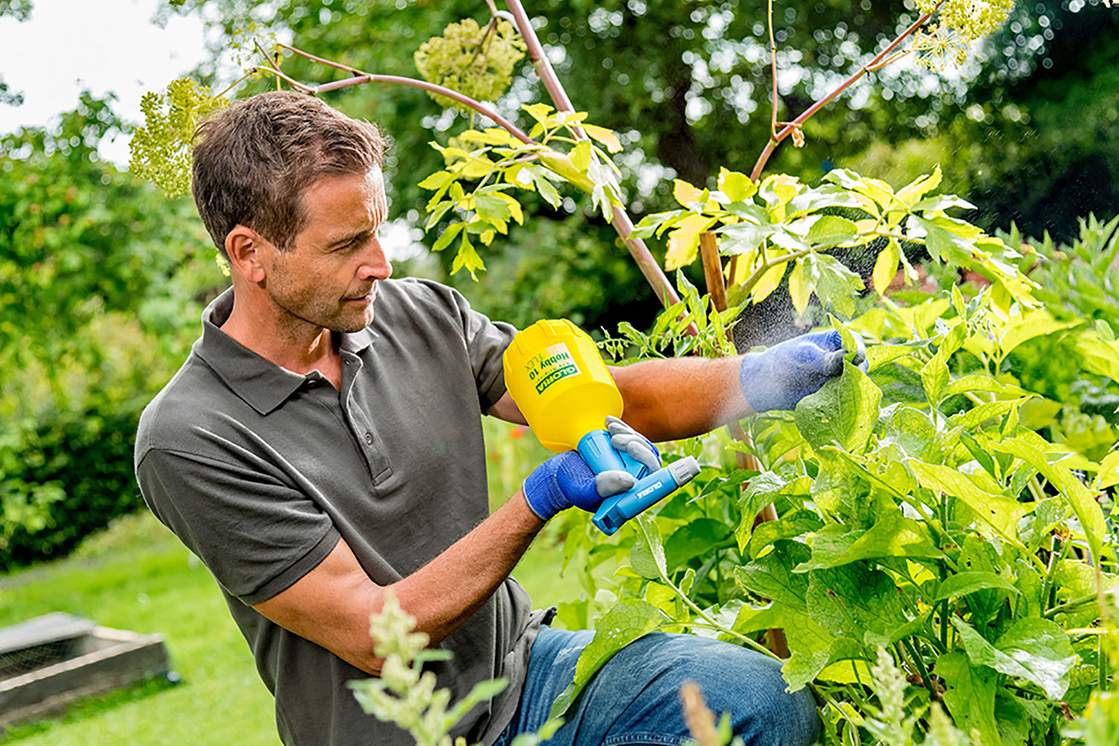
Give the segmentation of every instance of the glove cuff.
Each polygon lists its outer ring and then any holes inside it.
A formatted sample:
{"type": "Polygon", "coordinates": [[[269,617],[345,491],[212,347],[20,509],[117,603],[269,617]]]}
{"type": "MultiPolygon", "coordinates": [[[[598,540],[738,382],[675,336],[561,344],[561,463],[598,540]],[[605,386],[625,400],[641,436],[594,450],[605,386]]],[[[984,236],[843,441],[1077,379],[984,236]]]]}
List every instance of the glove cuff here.
{"type": "Polygon", "coordinates": [[[742,355],[739,372],[739,382],[742,393],[753,411],[757,413],[762,413],[781,408],[782,403],[779,399],[773,385],[773,372],[768,370],[764,353],[755,352],[742,355]]]}

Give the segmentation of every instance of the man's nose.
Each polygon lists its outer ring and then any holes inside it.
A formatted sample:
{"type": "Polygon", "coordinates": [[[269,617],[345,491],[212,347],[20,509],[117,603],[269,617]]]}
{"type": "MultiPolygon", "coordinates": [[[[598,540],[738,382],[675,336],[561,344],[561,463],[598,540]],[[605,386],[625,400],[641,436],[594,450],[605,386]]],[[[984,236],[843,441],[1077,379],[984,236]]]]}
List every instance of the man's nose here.
{"type": "Polygon", "coordinates": [[[374,237],[371,242],[371,247],[359,270],[359,277],[363,280],[380,280],[389,278],[392,273],[392,267],[378,238],[374,237]]]}

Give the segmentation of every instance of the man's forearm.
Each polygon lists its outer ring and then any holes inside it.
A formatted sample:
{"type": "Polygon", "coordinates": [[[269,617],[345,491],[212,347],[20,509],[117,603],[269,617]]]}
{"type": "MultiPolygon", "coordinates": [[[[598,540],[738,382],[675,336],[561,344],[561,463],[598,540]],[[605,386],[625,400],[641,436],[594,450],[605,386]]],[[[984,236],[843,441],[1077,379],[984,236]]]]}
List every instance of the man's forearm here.
{"type": "Polygon", "coordinates": [[[739,377],[741,356],[714,359],[698,358],[676,358],[645,361],[622,367],[610,368],[611,372],[622,394],[625,405],[623,419],[636,430],[655,442],[673,440],[702,434],[753,413],[742,392],[739,377]]]}
{"type": "Polygon", "coordinates": [[[544,524],[528,507],[519,489],[504,505],[450,547],[414,573],[390,586],[403,608],[417,619],[417,628],[429,635],[433,643],[437,643],[452,633],[477,611],[508,576],[544,524]]]}

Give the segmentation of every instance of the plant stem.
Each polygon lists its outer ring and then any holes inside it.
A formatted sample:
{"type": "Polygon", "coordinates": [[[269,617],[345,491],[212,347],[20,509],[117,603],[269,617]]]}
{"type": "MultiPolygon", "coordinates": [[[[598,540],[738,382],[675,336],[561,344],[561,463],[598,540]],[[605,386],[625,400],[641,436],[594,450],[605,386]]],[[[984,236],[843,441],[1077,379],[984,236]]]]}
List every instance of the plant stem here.
{"type": "Polygon", "coordinates": [[[909,651],[925,686],[931,694],[935,694],[930,677],[929,673],[924,663],[919,651],[913,643],[911,638],[904,638],[903,643],[909,651]]]}
{"type": "Polygon", "coordinates": [[[794,120],[789,123],[769,141],[759,156],[749,176],[753,181],[757,181],[770,157],[780,143],[822,108],[836,98],[873,69],[881,69],[883,62],[898,45],[929,20],[934,13],[942,6],[945,0],[941,0],[933,10],[920,16],[917,20],[903,31],[878,54],[849,77],[834,90],[813,104],[794,120]]]}

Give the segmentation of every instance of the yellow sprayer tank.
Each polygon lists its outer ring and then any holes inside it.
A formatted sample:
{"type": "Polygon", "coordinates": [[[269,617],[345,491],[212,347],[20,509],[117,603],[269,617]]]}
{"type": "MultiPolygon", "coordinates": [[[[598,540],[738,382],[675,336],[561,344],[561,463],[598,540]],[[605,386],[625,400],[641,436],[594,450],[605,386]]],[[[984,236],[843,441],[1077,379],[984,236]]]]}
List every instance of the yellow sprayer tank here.
{"type": "Polygon", "coordinates": [[[606,416],[622,417],[623,400],[591,337],[569,320],[540,320],[517,334],[504,353],[503,359],[506,388],[543,446],[557,452],[576,448],[580,439],[591,430],[603,429],[606,416]]]}

